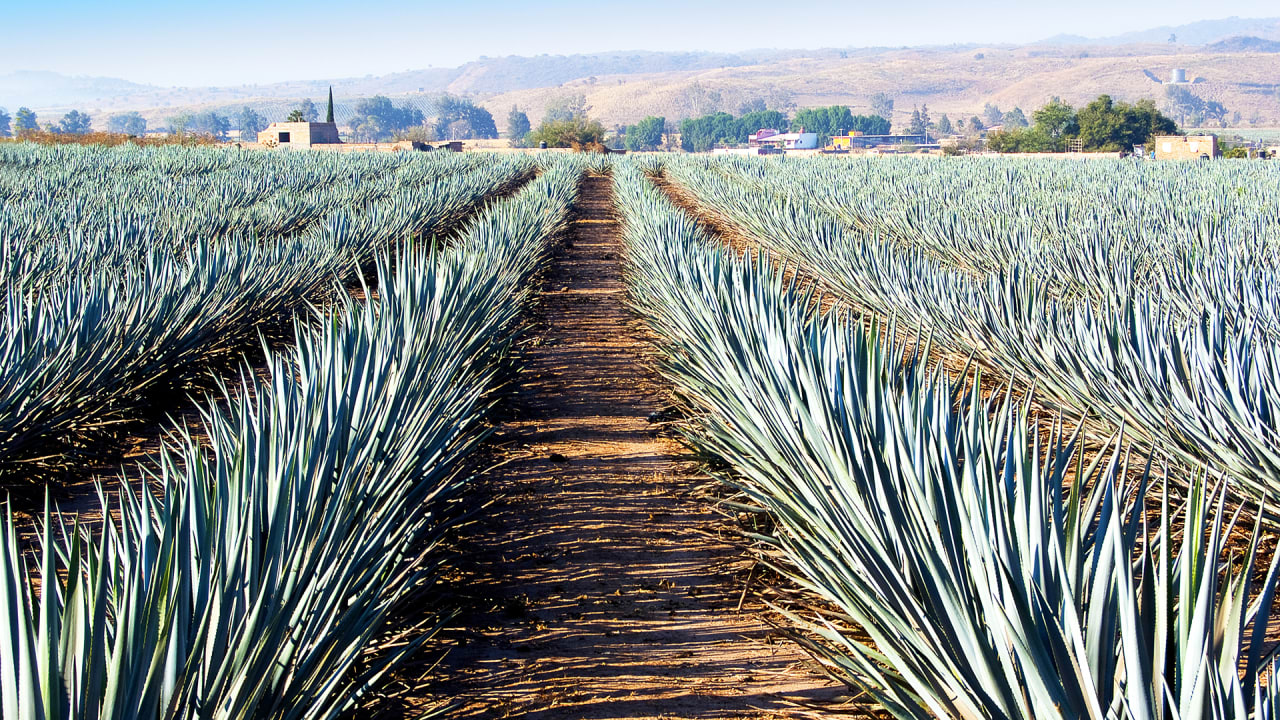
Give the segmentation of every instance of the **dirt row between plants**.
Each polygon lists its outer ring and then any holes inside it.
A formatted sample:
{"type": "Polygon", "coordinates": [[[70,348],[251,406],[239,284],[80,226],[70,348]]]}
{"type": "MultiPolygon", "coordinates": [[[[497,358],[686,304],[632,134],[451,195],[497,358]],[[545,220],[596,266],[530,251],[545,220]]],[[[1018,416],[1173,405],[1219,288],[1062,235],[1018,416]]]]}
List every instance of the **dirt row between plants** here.
{"type": "Polygon", "coordinates": [[[843,701],[846,690],[825,678],[811,659],[769,625],[731,570],[745,559],[721,518],[693,489],[707,481],[677,443],[660,432],[649,416],[661,409],[668,392],[650,366],[642,328],[627,309],[622,274],[623,244],[619,225],[613,215],[611,179],[605,177],[586,178],[572,230],[555,253],[525,355],[513,412],[492,441],[505,462],[476,480],[476,493],[499,498],[466,531],[457,575],[448,579],[449,590],[463,597],[463,611],[416,661],[428,680],[399,694],[406,713],[443,705],[454,718],[806,718],[819,706],[824,717],[845,717],[834,704],[843,701]]]}

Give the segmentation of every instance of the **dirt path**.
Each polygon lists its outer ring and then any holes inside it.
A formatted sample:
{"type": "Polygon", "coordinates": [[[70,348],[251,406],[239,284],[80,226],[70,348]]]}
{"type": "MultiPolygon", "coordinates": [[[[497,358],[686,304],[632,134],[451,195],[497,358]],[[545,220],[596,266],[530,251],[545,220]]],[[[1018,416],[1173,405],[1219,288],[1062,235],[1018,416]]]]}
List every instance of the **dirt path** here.
{"type": "Polygon", "coordinates": [[[626,309],[621,273],[622,239],[612,215],[611,180],[596,176],[585,180],[579,216],[567,241],[554,258],[538,320],[541,336],[529,351],[519,393],[520,418],[504,424],[495,441],[510,451],[510,462],[480,478],[482,492],[504,495],[468,533],[474,564],[460,590],[474,602],[432,652],[449,651],[433,675],[443,679],[422,702],[456,701],[451,718],[798,718],[797,703],[826,703],[844,692],[815,673],[811,660],[749,611],[738,612],[741,590],[723,568],[741,557],[731,544],[713,538],[719,517],[687,492],[701,481],[675,441],[660,436],[646,418],[661,407],[666,392],[646,362],[637,324],[626,309]]]}

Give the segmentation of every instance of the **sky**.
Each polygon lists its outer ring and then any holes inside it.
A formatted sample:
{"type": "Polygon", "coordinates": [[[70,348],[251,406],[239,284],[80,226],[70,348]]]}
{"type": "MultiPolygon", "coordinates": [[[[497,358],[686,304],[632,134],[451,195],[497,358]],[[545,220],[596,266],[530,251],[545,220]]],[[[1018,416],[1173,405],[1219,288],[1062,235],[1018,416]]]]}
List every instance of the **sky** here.
{"type": "Polygon", "coordinates": [[[457,0],[451,3],[368,0],[358,3],[286,0],[229,0],[219,3],[141,0],[47,0],[43,2],[0,1],[0,74],[21,70],[49,70],[65,74],[116,77],[143,83],[172,86],[232,85],[375,75],[434,67],[451,67],[485,56],[587,53],[612,50],[733,51],[762,48],[804,48],[1031,42],[1064,32],[1094,37],[1228,16],[1269,17],[1280,13],[1274,0],[1222,0],[1209,6],[1200,1],[1166,0],[1041,2],[921,0],[911,3],[857,3],[846,0],[810,0],[806,2],[634,0],[624,3],[547,0],[534,3],[505,0],[457,0]]]}

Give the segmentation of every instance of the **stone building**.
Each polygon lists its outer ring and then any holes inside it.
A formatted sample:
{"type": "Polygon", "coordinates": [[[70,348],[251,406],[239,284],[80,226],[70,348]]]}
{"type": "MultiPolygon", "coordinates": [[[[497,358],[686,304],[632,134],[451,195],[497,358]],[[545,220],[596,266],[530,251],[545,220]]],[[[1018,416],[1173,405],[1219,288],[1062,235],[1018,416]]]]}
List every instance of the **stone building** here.
{"type": "Polygon", "coordinates": [[[328,145],[341,143],[336,123],[302,122],[274,122],[258,134],[258,143],[265,145],[274,145],[281,148],[292,148],[305,149],[317,145],[328,145]]]}
{"type": "Polygon", "coordinates": [[[1153,139],[1155,159],[1173,159],[1188,160],[1213,159],[1219,156],[1216,136],[1212,134],[1192,136],[1157,136],[1153,139]]]}

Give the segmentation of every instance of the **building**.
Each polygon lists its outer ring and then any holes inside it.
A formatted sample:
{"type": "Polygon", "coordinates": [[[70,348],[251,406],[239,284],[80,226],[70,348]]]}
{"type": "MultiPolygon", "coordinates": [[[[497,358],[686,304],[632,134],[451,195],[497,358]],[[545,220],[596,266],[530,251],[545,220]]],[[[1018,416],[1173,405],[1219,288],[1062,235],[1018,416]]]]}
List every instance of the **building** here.
{"type": "Polygon", "coordinates": [[[925,135],[867,135],[854,131],[842,136],[831,137],[831,147],[836,150],[842,150],[863,149],[876,147],[909,144],[922,145],[927,143],[925,135]]]}
{"type": "Polygon", "coordinates": [[[770,147],[749,147],[747,148],[714,148],[711,154],[720,155],[768,156],[767,155],[783,154],[782,150],[770,147]]]}
{"type": "Polygon", "coordinates": [[[757,135],[757,142],[760,147],[771,147],[785,150],[818,149],[818,133],[794,132],[788,132],[768,136],[761,138],[757,135]]]}
{"type": "Polygon", "coordinates": [[[1186,160],[1213,159],[1219,156],[1216,135],[1208,135],[1182,136],[1156,136],[1153,140],[1155,149],[1154,154],[1155,159],[1186,160]]]}
{"type": "Polygon", "coordinates": [[[274,122],[258,134],[258,143],[265,145],[286,148],[307,149],[316,145],[341,144],[336,123],[298,122],[274,122]]]}
{"type": "Polygon", "coordinates": [[[750,134],[748,140],[749,140],[748,145],[751,147],[759,147],[762,140],[781,134],[779,130],[762,128],[755,133],[750,134]]]}

